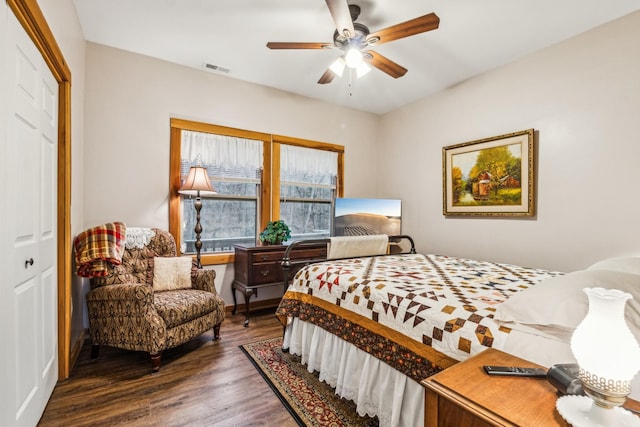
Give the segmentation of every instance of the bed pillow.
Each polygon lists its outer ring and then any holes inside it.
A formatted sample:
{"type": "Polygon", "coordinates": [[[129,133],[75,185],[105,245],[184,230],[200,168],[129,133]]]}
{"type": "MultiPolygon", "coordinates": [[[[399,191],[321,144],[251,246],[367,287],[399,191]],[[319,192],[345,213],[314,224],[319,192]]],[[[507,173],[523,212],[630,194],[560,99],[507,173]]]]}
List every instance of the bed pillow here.
{"type": "Polygon", "coordinates": [[[625,308],[625,319],[635,337],[640,338],[640,275],[624,272],[606,270],[590,269],[573,272],[565,275],[548,278],[529,288],[515,294],[496,308],[494,319],[501,322],[509,322],[515,326],[520,325],[541,329],[557,328],[567,332],[572,332],[585,317],[588,310],[588,299],[582,289],[589,287],[599,287],[607,289],[617,289],[631,294],[633,298],[627,301],[625,308]]]}
{"type": "Polygon", "coordinates": [[[191,277],[192,259],[189,257],[154,257],[153,287],[155,291],[160,291],[182,289],[186,289],[191,288],[191,277]]]}
{"type": "Polygon", "coordinates": [[[619,257],[611,258],[596,262],[587,269],[589,270],[607,270],[618,271],[636,274],[640,274],[640,257],[628,256],[630,257],[619,257]]]}

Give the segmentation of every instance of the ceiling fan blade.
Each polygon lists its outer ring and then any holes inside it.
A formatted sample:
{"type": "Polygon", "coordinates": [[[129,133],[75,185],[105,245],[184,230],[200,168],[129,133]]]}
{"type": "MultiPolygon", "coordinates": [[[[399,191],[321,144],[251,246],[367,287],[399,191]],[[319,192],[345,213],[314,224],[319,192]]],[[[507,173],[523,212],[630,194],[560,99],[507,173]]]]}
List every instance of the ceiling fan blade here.
{"type": "Polygon", "coordinates": [[[371,33],[367,38],[367,42],[373,46],[410,36],[433,30],[438,28],[440,19],[434,12],[426,15],[371,33]]]}
{"type": "Polygon", "coordinates": [[[317,83],[320,84],[327,84],[331,82],[334,78],[336,75],[331,69],[327,69],[320,78],[317,83]]]}
{"type": "Polygon", "coordinates": [[[405,68],[385,57],[373,51],[366,51],[363,55],[363,59],[369,64],[374,67],[384,72],[394,78],[398,78],[403,76],[408,70],[405,68]]]}
{"type": "Polygon", "coordinates": [[[355,33],[350,11],[346,0],[325,0],[331,14],[339,34],[348,37],[353,37],[355,33]]]}
{"type": "Polygon", "coordinates": [[[334,46],[332,44],[324,43],[301,42],[268,42],[267,47],[271,49],[319,49],[330,48],[334,46]]]}

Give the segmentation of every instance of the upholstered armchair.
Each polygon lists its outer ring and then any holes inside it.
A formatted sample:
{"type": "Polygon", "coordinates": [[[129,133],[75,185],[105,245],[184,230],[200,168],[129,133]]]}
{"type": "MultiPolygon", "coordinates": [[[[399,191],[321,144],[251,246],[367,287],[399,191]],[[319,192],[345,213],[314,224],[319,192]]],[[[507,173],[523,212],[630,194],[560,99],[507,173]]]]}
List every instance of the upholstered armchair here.
{"type": "Polygon", "coordinates": [[[180,345],[213,328],[213,340],[220,338],[220,326],[225,316],[224,302],[218,294],[214,285],[215,271],[198,269],[190,258],[176,258],[176,245],[173,236],[166,231],[154,228],[127,228],[127,241],[120,265],[108,265],[108,275],[90,279],[91,288],[86,297],[88,306],[90,333],[92,344],[91,358],[97,358],[101,345],[131,350],[149,352],[152,363],[152,373],[159,370],[162,351],[180,345]],[[173,261],[179,262],[180,266],[172,268],[173,261]]]}

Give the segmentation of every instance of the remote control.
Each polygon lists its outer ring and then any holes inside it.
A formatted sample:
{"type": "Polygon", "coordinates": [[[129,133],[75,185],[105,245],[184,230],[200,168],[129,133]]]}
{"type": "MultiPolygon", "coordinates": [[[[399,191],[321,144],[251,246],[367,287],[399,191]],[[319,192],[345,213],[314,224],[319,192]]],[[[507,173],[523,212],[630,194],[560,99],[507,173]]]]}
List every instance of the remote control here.
{"type": "Polygon", "coordinates": [[[516,376],[527,377],[542,378],[546,378],[547,372],[545,369],[541,368],[515,367],[501,366],[497,366],[485,365],[483,367],[486,373],[490,375],[516,376]]]}

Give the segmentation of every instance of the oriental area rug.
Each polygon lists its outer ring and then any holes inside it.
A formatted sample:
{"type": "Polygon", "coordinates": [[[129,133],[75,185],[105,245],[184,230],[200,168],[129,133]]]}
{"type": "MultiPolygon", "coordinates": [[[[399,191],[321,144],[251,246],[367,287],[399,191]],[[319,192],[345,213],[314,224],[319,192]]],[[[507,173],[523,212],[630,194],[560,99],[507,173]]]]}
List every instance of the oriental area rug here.
{"type": "Polygon", "coordinates": [[[300,426],[378,426],[377,418],[358,416],[354,402],[339,397],[329,385],[319,380],[317,372],[309,373],[304,365],[300,364],[300,357],[282,351],[282,338],[278,337],[239,346],[244,352],[300,426]]]}

